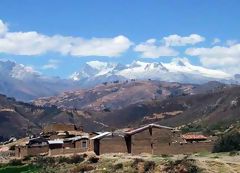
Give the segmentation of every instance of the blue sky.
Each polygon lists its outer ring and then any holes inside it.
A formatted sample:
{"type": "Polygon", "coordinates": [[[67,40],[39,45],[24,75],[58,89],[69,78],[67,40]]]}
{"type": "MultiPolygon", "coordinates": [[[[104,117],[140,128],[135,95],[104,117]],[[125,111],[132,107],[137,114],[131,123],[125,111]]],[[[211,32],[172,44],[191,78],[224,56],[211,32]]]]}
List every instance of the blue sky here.
{"type": "Polygon", "coordinates": [[[187,57],[191,63],[216,69],[220,69],[229,73],[240,73],[240,67],[237,62],[240,62],[240,44],[238,43],[240,38],[240,1],[236,0],[213,0],[209,1],[198,0],[192,1],[188,0],[182,1],[176,0],[171,1],[167,0],[163,1],[159,0],[86,0],[43,0],[39,1],[23,0],[1,0],[0,5],[0,18],[2,25],[0,23],[0,59],[8,59],[31,66],[42,73],[53,76],[67,77],[80,68],[84,62],[95,60],[125,63],[130,63],[134,60],[148,61],[150,62],[157,61],[170,62],[173,58],[180,57],[187,57]],[[1,33],[1,26],[6,29],[1,33]]]}

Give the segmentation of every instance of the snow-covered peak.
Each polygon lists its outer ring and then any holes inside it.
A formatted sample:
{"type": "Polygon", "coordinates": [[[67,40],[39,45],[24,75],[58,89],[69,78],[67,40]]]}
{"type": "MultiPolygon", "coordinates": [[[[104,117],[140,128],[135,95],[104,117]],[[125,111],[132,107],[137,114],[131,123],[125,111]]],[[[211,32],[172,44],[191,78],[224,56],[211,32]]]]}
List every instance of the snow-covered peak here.
{"type": "Polygon", "coordinates": [[[54,77],[50,77],[42,75],[38,72],[34,70],[31,66],[28,66],[11,61],[0,60],[0,80],[1,78],[0,87],[0,93],[6,94],[7,96],[11,97],[15,97],[16,99],[28,101],[34,99],[38,97],[50,96],[70,89],[76,88],[77,84],[74,82],[70,80],[65,80],[58,78],[54,77]]]}
{"type": "Polygon", "coordinates": [[[20,79],[28,79],[35,78],[40,76],[40,73],[34,70],[33,68],[29,66],[25,66],[22,64],[16,64],[12,69],[11,73],[10,73],[13,78],[20,79]]]}
{"type": "Polygon", "coordinates": [[[0,64],[0,72],[4,74],[5,74],[9,73],[16,64],[17,63],[8,60],[6,61],[2,61],[1,59],[0,64]]]}
{"type": "Polygon", "coordinates": [[[216,79],[227,79],[232,77],[231,75],[222,71],[218,70],[210,69],[199,66],[192,65],[186,58],[179,58],[175,59],[172,59],[174,60],[170,63],[166,63],[162,64],[171,72],[180,73],[192,74],[197,75],[202,75],[200,76],[216,79]]]}
{"type": "Polygon", "coordinates": [[[5,77],[11,77],[17,79],[25,79],[34,78],[38,76],[39,76],[39,72],[35,71],[32,67],[23,65],[24,64],[18,64],[15,62],[7,60],[8,61],[0,61],[0,74],[5,77]]]}
{"type": "Polygon", "coordinates": [[[80,72],[76,72],[71,75],[70,78],[76,81],[90,78],[94,77],[103,76],[109,76],[114,75],[115,72],[120,70],[124,68],[125,68],[125,66],[120,64],[107,62],[95,61],[89,61],[91,62],[87,62],[85,66],[82,67],[79,71],[80,72]]]}
{"type": "Polygon", "coordinates": [[[188,59],[186,58],[174,58],[171,63],[172,64],[178,66],[187,66],[191,65],[188,59]]]}
{"type": "Polygon", "coordinates": [[[134,61],[130,64],[126,66],[129,68],[141,67],[145,67],[148,63],[139,61],[134,61]]]}
{"type": "Polygon", "coordinates": [[[113,64],[105,62],[97,61],[90,61],[86,63],[86,64],[95,69],[99,70],[103,70],[103,69],[108,67],[112,65],[113,64]]]}
{"type": "Polygon", "coordinates": [[[145,66],[145,70],[147,71],[156,70],[168,71],[169,70],[165,68],[162,63],[158,62],[153,62],[155,63],[149,63],[145,66]]]}
{"type": "Polygon", "coordinates": [[[234,77],[236,79],[240,79],[240,74],[235,74],[234,77]]]}
{"type": "Polygon", "coordinates": [[[221,81],[226,80],[233,78],[231,75],[220,70],[209,69],[204,67],[193,65],[189,62],[187,58],[177,58],[172,60],[172,62],[168,63],[155,62],[151,62],[133,61],[132,63],[125,65],[111,63],[107,62],[93,61],[87,63],[87,67],[81,69],[78,73],[74,73],[72,77],[73,80],[78,80],[83,82],[87,82],[91,83],[93,80],[96,84],[98,80],[99,83],[104,81],[109,82],[113,75],[115,79],[149,79],[153,79],[157,80],[173,82],[194,83],[202,83],[213,80],[221,81]]]}

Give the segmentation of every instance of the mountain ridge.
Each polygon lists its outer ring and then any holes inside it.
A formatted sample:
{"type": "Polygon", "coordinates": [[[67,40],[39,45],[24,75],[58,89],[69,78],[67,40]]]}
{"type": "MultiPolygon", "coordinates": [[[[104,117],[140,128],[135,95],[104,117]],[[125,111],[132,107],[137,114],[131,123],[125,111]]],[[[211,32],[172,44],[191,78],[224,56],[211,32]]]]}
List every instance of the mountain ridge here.
{"type": "Polygon", "coordinates": [[[79,71],[74,73],[70,78],[81,83],[82,86],[87,87],[91,87],[104,81],[107,82],[111,82],[114,80],[125,80],[134,79],[143,80],[150,79],[163,81],[170,82],[176,82],[185,83],[200,84],[205,83],[211,81],[218,81],[228,83],[234,82],[236,78],[229,74],[219,70],[208,69],[200,66],[196,66],[191,64],[187,59],[183,58],[175,58],[172,62],[168,63],[155,62],[151,63],[138,61],[134,61],[130,64],[124,65],[118,63],[114,63],[98,61],[91,61],[86,63],[79,71]]]}
{"type": "Polygon", "coordinates": [[[209,69],[198,66],[191,65],[187,59],[176,59],[169,63],[154,62],[150,63],[138,61],[135,61],[130,64],[124,65],[116,63],[95,61],[88,62],[83,66],[79,72],[75,72],[69,79],[62,79],[58,77],[50,77],[43,75],[29,66],[27,66],[10,61],[0,61],[0,75],[1,79],[0,88],[0,93],[7,95],[9,97],[13,97],[19,100],[26,101],[28,102],[43,97],[55,96],[66,91],[73,91],[79,89],[85,89],[90,87],[92,88],[103,83],[108,83],[122,81],[120,82],[135,80],[141,81],[148,80],[152,80],[183,83],[198,84],[202,84],[211,81],[217,81],[229,84],[239,84],[240,80],[238,73],[233,76],[218,70],[209,69]]]}

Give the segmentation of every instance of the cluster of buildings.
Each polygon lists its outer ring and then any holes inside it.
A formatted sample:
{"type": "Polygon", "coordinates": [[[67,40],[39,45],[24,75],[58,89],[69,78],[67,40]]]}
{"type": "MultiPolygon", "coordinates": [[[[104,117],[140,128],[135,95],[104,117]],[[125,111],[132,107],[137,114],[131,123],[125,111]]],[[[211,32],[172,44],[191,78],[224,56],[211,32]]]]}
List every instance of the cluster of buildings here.
{"type": "Polygon", "coordinates": [[[175,154],[190,153],[204,151],[211,151],[213,146],[213,141],[210,139],[202,135],[190,135],[192,134],[182,135],[180,131],[170,127],[163,126],[156,124],[150,124],[137,128],[132,128],[120,129],[110,132],[92,132],[90,133],[84,132],[82,128],[78,128],[73,124],[50,124],[45,126],[39,136],[30,138],[25,142],[15,146],[15,153],[16,157],[20,157],[42,155],[46,155],[50,156],[68,154],[81,153],[90,151],[94,151],[98,155],[106,153],[125,153],[138,154],[142,153],[161,154],[175,154]]]}

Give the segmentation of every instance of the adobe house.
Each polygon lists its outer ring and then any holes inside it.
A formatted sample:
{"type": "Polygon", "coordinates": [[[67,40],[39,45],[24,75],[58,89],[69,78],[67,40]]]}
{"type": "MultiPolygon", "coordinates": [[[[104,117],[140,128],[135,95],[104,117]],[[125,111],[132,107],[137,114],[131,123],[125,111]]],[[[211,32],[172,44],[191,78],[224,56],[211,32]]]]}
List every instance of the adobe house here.
{"type": "Polygon", "coordinates": [[[197,152],[201,152],[206,151],[211,152],[213,148],[214,144],[214,142],[204,140],[207,138],[204,136],[195,136],[194,140],[201,140],[201,142],[189,143],[183,143],[184,139],[182,139],[182,135],[181,135],[180,131],[177,130],[170,127],[163,126],[155,124],[150,124],[145,126],[144,126],[134,130],[129,131],[125,133],[125,137],[128,150],[128,153],[137,154],[143,153],[160,154],[187,154],[197,152]]]}
{"type": "Polygon", "coordinates": [[[128,149],[128,153],[137,154],[144,153],[159,154],[163,154],[165,153],[164,148],[169,147],[171,144],[175,136],[175,132],[173,128],[156,124],[150,124],[145,126],[129,131],[125,133],[126,144],[128,149]]]}
{"type": "Polygon", "coordinates": [[[81,136],[85,134],[83,131],[82,126],[81,128],[77,128],[74,124],[68,124],[52,123],[54,124],[49,124],[43,127],[43,130],[41,134],[42,136],[51,140],[60,139],[68,138],[76,136],[81,136]]]}
{"type": "Polygon", "coordinates": [[[49,149],[48,141],[44,138],[40,137],[35,138],[29,139],[29,141],[25,144],[21,145],[17,145],[15,148],[15,156],[18,157],[22,158],[26,156],[34,156],[46,153],[48,153],[49,149]]]}
{"type": "MultiPolygon", "coordinates": [[[[91,138],[92,149],[97,155],[105,153],[125,153],[138,154],[142,153],[161,154],[185,154],[197,152],[207,151],[211,152],[214,144],[214,142],[202,142],[186,143],[182,137],[179,131],[173,128],[156,124],[149,124],[142,127],[136,129],[111,132],[105,132],[91,138]]],[[[206,139],[203,137],[201,137],[201,140],[206,139]]],[[[197,139],[200,140],[200,138],[197,139]]]]}
{"type": "Polygon", "coordinates": [[[91,138],[91,142],[92,150],[98,155],[106,153],[126,153],[128,152],[126,142],[124,133],[108,132],[104,132],[100,134],[91,138]]]}
{"type": "Polygon", "coordinates": [[[154,150],[158,150],[158,145],[162,143],[166,145],[170,145],[172,141],[173,128],[162,126],[155,124],[150,124],[139,128],[128,131],[105,132],[90,139],[93,141],[93,149],[94,151],[97,155],[105,153],[129,153],[138,154],[144,152],[150,153],[154,153],[154,150]]]}
{"type": "Polygon", "coordinates": [[[87,136],[75,136],[77,137],[67,138],[62,141],[64,142],[63,147],[66,148],[81,148],[86,149],[90,146],[89,137],[87,136]]]}
{"type": "Polygon", "coordinates": [[[199,134],[185,134],[181,136],[183,137],[182,138],[187,142],[193,143],[194,142],[199,142],[206,141],[208,138],[206,136],[199,134]]]}
{"type": "Polygon", "coordinates": [[[90,147],[89,134],[84,132],[81,130],[75,130],[78,129],[74,126],[76,125],[68,124],[51,124],[44,127],[43,133],[39,134],[42,136],[35,138],[29,139],[28,142],[18,146],[16,146],[15,150],[15,154],[17,157],[32,156],[43,154],[55,155],[62,154],[67,154],[83,152],[90,150],[90,147]],[[57,130],[59,131],[54,131],[57,130]]]}
{"type": "Polygon", "coordinates": [[[45,125],[43,128],[43,132],[44,134],[60,131],[64,131],[62,132],[67,131],[76,131],[77,129],[75,125],[73,124],[65,124],[57,123],[53,123],[51,124],[45,125]]]}
{"type": "Polygon", "coordinates": [[[48,141],[49,143],[49,156],[59,155],[64,154],[69,154],[85,152],[90,150],[90,144],[89,137],[87,136],[75,136],[77,137],[68,138],[61,140],[56,140],[48,141]]]}
{"type": "Polygon", "coordinates": [[[49,148],[50,149],[56,149],[63,148],[64,144],[63,140],[57,139],[55,140],[48,140],[49,148]]]}

